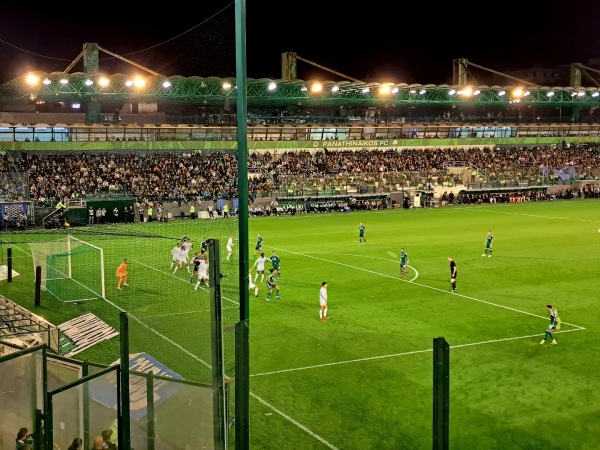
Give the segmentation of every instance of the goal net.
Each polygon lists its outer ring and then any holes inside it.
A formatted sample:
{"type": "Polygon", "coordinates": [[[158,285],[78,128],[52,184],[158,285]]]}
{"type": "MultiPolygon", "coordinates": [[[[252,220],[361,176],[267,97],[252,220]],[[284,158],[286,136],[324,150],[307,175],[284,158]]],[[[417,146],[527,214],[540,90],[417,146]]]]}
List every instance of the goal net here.
{"type": "Polygon", "coordinates": [[[104,254],[103,249],[69,235],[67,237],[54,241],[30,243],[33,258],[34,270],[39,266],[41,267],[41,288],[61,301],[68,302],[91,300],[105,298],[104,254]]]}

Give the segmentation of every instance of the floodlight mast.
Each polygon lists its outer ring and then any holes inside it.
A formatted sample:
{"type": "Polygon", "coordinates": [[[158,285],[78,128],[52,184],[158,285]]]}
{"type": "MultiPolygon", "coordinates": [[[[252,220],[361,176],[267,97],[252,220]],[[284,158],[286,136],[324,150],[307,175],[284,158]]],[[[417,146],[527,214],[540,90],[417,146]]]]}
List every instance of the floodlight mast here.
{"type": "Polygon", "coordinates": [[[299,56],[294,52],[286,52],[282,54],[282,79],[289,81],[297,79],[296,60],[302,61],[346,79],[359,83],[364,83],[364,81],[354,78],[307,59],[299,56]]]}
{"type": "Polygon", "coordinates": [[[464,86],[468,84],[468,66],[472,66],[489,72],[506,78],[514,80],[526,86],[542,87],[529,81],[518,78],[489,68],[479,65],[467,60],[466,58],[453,59],[453,85],[464,86]]]}
{"type": "Polygon", "coordinates": [[[102,47],[95,43],[84,43],[83,49],[80,53],[69,65],[65,70],[64,73],[69,73],[76,64],[83,58],[84,60],[84,73],[91,75],[97,73],[99,70],[99,62],[98,51],[102,51],[107,54],[127,63],[152,75],[161,75],[161,74],[126,58],[110,51],[102,47]]]}

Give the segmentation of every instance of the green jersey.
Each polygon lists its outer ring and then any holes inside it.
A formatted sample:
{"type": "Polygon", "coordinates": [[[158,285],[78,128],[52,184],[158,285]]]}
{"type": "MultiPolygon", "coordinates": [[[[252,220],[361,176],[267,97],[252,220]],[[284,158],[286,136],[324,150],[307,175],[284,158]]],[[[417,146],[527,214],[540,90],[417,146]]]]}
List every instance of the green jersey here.
{"type": "Polygon", "coordinates": [[[492,242],[494,238],[494,236],[490,233],[488,233],[486,237],[486,248],[491,248],[492,246],[492,242]]]}
{"type": "Polygon", "coordinates": [[[400,264],[402,267],[406,267],[408,263],[408,257],[407,253],[403,251],[401,254],[401,259],[400,264]]]}
{"type": "Polygon", "coordinates": [[[268,288],[271,289],[276,287],[277,283],[277,278],[276,274],[271,273],[267,278],[267,282],[266,283],[268,288]]]}
{"type": "Polygon", "coordinates": [[[365,225],[360,225],[359,228],[359,237],[364,237],[366,228],[365,225]]]}
{"type": "Polygon", "coordinates": [[[272,264],[272,268],[278,270],[279,270],[280,266],[280,258],[276,255],[272,255],[270,258],[270,260],[272,264]]]}

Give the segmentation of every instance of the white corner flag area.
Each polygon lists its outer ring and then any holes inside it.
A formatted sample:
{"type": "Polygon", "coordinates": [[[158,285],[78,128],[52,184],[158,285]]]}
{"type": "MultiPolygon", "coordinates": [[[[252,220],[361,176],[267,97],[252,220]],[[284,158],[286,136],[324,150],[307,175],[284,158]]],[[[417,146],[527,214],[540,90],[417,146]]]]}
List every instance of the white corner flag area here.
{"type": "MultiPolygon", "coordinates": [[[[8,269],[7,265],[1,265],[0,268],[0,281],[5,280],[8,278],[8,269]]],[[[20,274],[13,269],[12,272],[12,277],[18,276],[20,274]]]]}

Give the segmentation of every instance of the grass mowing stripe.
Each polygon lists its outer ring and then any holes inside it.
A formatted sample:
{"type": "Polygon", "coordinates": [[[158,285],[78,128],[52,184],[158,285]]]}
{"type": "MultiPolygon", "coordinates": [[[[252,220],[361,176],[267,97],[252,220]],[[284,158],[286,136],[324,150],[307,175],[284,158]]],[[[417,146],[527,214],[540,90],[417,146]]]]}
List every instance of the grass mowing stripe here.
{"type": "MultiPolygon", "coordinates": [[[[165,275],[167,274],[163,270],[153,267],[138,261],[133,261],[145,267],[158,272],[165,275]]],[[[168,272],[168,275],[169,275],[187,284],[189,284],[189,282],[187,282],[183,279],[170,272],[168,272]]],[[[237,306],[239,306],[239,302],[236,301],[227,297],[223,296],[223,300],[224,299],[232,303],[237,306]]],[[[198,286],[204,291],[210,291],[206,287],[201,285],[202,286],[198,286]]]]}
{"type": "Polygon", "coordinates": [[[268,408],[272,410],[278,414],[282,417],[290,422],[329,448],[333,450],[338,450],[337,448],[313,432],[309,429],[281,411],[280,411],[270,404],[261,398],[251,392],[250,391],[250,395],[261,403],[268,408]]]}
{"type": "MultiPolygon", "coordinates": [[[[285,369],[249,375],[252,377],[256,377],[301,371],[354,363],[364,362],[417,354],[432,352],[434,349],[425,349],[406,352],[356,359],[302,367],[297,368],[285,369]]],[[[517,340],[528,339],[535,337],[543,336],[543,334],[533,334],[535,335],[530,335],[506,338],[470,343],[453,345],[449,345],[451,349],[469,347],[517,340]]],[[[555,331],[554,334],[572,332],[585,330],[585,328],[579,328],[571,330],[555,331]]]]}
{"type": "MultiPolygon", "coordinates": [[[[398,279],[397,277],[385,274],[339,262],[317,257],[309,253],[302,253],[280,248],[275,248],[280,251],[286,252],[300,256],[304,256],[326,262],[343,266],[349,268],[355,269],[377,275],[383,277],[394,279],[401,282],[409,282],[412,284],[444,293],[454,296],[458,296],[470,300],[509,310],[531,316],[548,320],[548,317],[524,311],[492,302],[475,298],[454,292],[450,292],[436,287],[426,285],[409,280],[398,279]]],[[[576,327],[580,329],[586,329],[583,327],[565,322],[562,322],[563,324],[576,327]]]]}
{"type": "MultiPolygon", "coordinates": [[[[317,440],[333,450],[337,450],[337,448],[309,429],[308,428],[273,406],[250,391],[249,394],[260,402],[265,406],[273,411],[317,440]]],[[[162,270],[137,261],[131,261],[163,274],[167,274],[162,270]]],[[[193,355],[190,356],[207,366],[208,368],[212,368],[211,365],[198,358],[193,355]]],[[[171,276],[181,280],[182,282],[187,283],[185,280],[180,278],[169,272],[168,274],[171,276]]],[[[222,297],[235,304],[238,305],[238,303],[230,299],[222,297]]],[[[203,291],[208,289],[202,287],[203,291]]],[[[162,316],[153,316],[157,318],[162,316]]]]}
{"type": "MultiPolygon", "coordinates": [[[[207,368],[211,368],[211,365],[199,358],[195,355],[185,349],[180,345],[148,325],[138,318],[132,313],[125,310],[119,306],[109,300],[108,298],[104,297],[103,300],[107,303],[112,306],[116,309],[122,312],[126,312],[129,318],[130,317],[137,322],[142,326],[163,339],[183,352],[187,355],[191,357],[207,367],[207,368]]],[[[21,249],[18,249],[31,257],[33,256],[29,253],[21,249]]]]}

